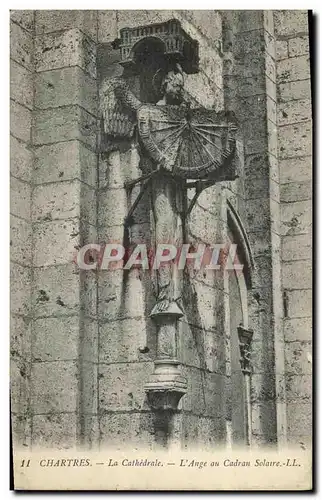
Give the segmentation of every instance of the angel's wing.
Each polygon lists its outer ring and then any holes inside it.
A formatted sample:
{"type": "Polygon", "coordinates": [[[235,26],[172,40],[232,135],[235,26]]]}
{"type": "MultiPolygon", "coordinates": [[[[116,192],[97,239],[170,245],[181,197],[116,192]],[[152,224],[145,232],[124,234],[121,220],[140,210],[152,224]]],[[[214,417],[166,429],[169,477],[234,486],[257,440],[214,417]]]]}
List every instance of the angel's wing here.
{"type": "Polygon", "coordinates": [[[125,82],[119,79],[112,79],[107,82],[104,89],[102,102],[104,125],[104,132],[108,135],[114,137],[128,138],[132,137],[136,121],[136,114],[135,112],[141,103],[128,88],[125,82]]]}

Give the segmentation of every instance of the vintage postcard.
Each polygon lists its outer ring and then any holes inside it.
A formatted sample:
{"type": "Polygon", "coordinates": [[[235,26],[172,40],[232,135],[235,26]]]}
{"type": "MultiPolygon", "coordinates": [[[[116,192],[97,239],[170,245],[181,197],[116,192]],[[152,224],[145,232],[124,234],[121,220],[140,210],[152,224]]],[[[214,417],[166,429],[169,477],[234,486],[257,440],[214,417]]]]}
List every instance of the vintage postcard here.
{"type": "Polygon", "coordinates": [[[10,12],[11,150],[11,419],[15,490],[310,490],[312,486],[312,126],[310,56],[312,14],[304,10],[14,10],[10,12]]]}

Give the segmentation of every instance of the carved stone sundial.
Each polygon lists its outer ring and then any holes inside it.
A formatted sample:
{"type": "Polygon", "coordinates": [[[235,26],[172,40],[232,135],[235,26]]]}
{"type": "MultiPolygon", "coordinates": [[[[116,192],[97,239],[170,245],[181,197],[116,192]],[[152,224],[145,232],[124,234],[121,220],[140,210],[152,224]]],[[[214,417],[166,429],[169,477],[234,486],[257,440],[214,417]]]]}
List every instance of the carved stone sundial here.
{"type": "Polygon", "coordinates": [[[224,117],[213,111],[206,110],[201,108],[193,109],[187,106],[173,106],[169,105],[165,107],[153,105],[144,105],[139,108],[137,115],[140,138],[151,158],[157,163],[159,168],[163,168],[177,176],[184,179],[202,179],[214,174],[219,171],[232,160],[234,153],[236,126],[232,123],[227,123],[224,117]]]}

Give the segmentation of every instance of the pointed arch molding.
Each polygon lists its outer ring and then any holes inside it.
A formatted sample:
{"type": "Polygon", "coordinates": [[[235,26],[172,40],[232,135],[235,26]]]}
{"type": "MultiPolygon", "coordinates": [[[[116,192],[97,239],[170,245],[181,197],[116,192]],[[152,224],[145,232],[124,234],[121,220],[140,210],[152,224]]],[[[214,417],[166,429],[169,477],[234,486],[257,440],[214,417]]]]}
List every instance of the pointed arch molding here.
{"type": "Polygon", "coordinates": [[[247,288],[251,288],[252,286],[254,265],[254,261],[248,237],[245,229],[239,216],[237,212],[229,201],[227,199],[227,219],[228,225],[234,237],[234,243],[236,243],[238,251],[241,255],[243,261],[244,267],[244,274],[247,286],[247,288]]]}

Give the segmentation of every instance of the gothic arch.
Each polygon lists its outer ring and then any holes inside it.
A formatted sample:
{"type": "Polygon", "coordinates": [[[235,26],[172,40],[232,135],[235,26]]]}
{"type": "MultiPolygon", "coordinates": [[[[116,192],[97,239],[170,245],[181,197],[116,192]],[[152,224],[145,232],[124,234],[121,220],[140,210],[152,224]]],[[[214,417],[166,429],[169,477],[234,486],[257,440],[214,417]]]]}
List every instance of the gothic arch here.
{"type": "Polygon", "coordinates": [[[239,325],[248,330],[249,326],[249,300],[254,278],[254,262],[249,241],[244,227],[238,214],[230,202],[227,200],[227,235],[230,242],[237,245],[237,254],[239,262],[243,264],[243,269],[239,271],[235,270],[228,273],[227,281],[227,285],[229,293],[229,327],[230,331],[229,352],[230,376],[227,388],[228,392],[229,409],[228,424],[227,429],[230,435],[229,440],[230,446],[239,445],[244,445],[248,440],[248,432],[247,428],[248,422],[247,409],[247,399],[245,395],[245,381],[240,362],[240,351],[238,335],[239,325]]]}
{"type": "Polygon", "coordinates": [[[227,219],[228,227],[231,232],[233,236],[234,241],[237,245],[238,251],[244,265],[244,272],[245,282],[248,290],[252,287],[254,270],[254,261],[252,253],[251,248],[247,234],[240,217],[237,212],[229,201],[227,199],[227,219]]]}

